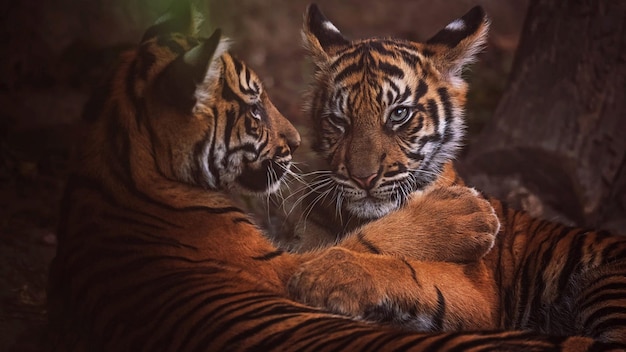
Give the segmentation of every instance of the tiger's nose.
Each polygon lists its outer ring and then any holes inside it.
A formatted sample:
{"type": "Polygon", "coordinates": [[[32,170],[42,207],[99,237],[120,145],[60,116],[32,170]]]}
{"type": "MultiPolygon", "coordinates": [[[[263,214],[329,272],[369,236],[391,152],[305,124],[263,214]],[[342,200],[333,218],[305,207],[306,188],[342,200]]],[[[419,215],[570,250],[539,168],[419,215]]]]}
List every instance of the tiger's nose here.
{"type": "Polygon", "coordinates": [[[289,135],[281,135],[286,141],[291,153],[294,153],[296,149],[300,146],[301,142],[301,140],[300,135],[296,132],[295,134],[289,135]]]}
{"type": "Polygon", "coordinates": [[[362,188],[366,190],[368,190],[372,188],[374,184],[374,181],[377,176],[377,173],[375,173],[365,177],[361,177],[354,175],[350,177],[362,188]]]}

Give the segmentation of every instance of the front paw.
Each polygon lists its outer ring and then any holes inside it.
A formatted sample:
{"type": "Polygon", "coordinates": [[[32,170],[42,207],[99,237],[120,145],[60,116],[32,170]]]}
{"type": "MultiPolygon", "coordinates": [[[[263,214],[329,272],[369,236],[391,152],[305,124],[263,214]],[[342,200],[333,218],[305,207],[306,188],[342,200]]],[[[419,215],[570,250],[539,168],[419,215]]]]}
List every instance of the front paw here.
{"type": "Polygon", "coordinates": [[[376,288],[370,284],[375,280],[365,267],[361,265],[355,254],[342,248],[332,248],[327,250],[319,257],[303,264],[291,278],[288,284],[288,291],[292,298],[308,305],[323,308],[335,313],[357,317],[363,317],[367,309],[376,305],[379,300],[376,288]]]}
{"type": "Polygon", "coordinates": [[[461,186],[453,186],[434,189],[423,196],[428,208],[431,218],[430,224],[434,227],[431,231],[447,231],[463,241],[457,244],[470,251],[459,251],[459,261],[472,261],[480,258],[492,248],[500,228],[500,222],[491,204],[478,193],[475,189],[461,186]]]}

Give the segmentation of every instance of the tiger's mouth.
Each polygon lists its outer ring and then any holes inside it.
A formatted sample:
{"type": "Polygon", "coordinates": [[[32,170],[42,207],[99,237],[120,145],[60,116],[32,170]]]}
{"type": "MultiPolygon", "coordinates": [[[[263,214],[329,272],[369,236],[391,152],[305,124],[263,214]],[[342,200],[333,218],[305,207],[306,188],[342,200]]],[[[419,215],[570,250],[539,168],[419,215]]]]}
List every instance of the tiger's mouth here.
{"type": "Polygon", "coordinates": [[[338,196],[342,198],[343,207],[350,213],[362,219],[377,219],[401,207],[412,193],[422,190],[430,183],[422,183],[413,177],[397,181],[391,184],[377,186],[368,191],[352,187],[347,190],[344,186],[338,196]]]}
{"type": "Polygon", "coordinates": [[[291,164],[289,161],[277,161],[268,159],[263,161],[258,168],[246,167],[236,180],[245,190],[255,194],[264,194],[276,192],[280,186],[285,175],[291,164]]]}

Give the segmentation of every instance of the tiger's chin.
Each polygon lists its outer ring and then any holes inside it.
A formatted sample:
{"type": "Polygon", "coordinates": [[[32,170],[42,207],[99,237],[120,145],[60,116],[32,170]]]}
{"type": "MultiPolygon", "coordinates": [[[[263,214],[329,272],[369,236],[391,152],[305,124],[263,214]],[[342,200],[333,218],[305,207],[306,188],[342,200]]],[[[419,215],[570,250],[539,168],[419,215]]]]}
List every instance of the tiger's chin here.
{"type": "Polygon", "coordinates": [[[377,219],[384,216],[400,207],[400,202],[393,200],[388,200],[376,199],[369,197],[357,200],[344,199],[344,208],[351,214],[362,219],[377,219]]]}

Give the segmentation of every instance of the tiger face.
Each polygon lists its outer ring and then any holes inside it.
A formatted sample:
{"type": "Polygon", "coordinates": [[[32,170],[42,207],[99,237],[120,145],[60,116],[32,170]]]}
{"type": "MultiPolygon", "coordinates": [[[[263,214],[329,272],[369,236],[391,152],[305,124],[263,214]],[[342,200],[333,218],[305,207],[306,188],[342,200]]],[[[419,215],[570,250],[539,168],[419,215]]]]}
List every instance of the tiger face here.
{"type": "Polygon", "coordinates": [[[479,7],[447,26],[426,43],[377,38],[349,42],[316,6],[311,6],[305,16],[303,37],[317,70],[312,95],[311,113],[317,135],[314,147],[329,164],[336,194],[348,212],[360,218],[378,218],[399,207],[411,193],[426,188],[438,178],[445,164],[455,157],[464,133],[463,111],[467,86],[460,76],[462,67],[471,61],[484,43],[488,25],[485,15],[479,7]]]}
{"type": "Polygon", "coordinates": [[[226,52],[227,42],[220,39],[219,31],[206,41],[176,33],[158,34],[158,24],[155,30],[147,32],[134,62],[137,77],[133,88],[137,99],[145,102],[142,122],[150,138],[146,148],[150,148],[160,173],[171,179],[195,186],[237,193],[261,194],[276,191],[289,169],[293,152],[300,144],[300,135],[290,123],[273,105],[258,76],[242,62],[226,52]]]}

